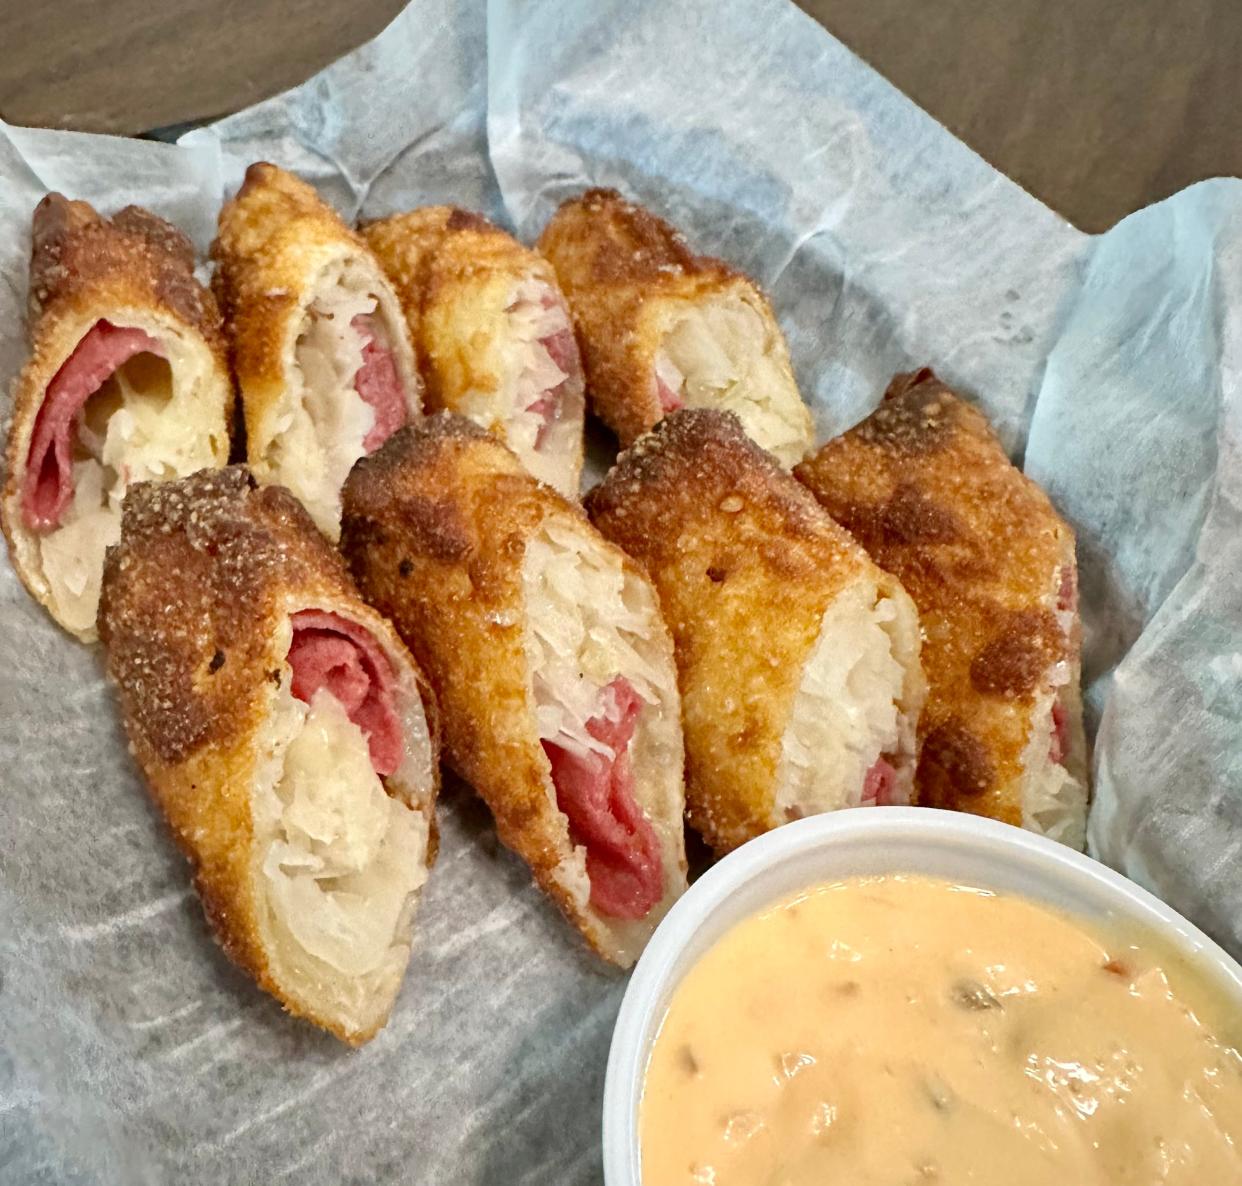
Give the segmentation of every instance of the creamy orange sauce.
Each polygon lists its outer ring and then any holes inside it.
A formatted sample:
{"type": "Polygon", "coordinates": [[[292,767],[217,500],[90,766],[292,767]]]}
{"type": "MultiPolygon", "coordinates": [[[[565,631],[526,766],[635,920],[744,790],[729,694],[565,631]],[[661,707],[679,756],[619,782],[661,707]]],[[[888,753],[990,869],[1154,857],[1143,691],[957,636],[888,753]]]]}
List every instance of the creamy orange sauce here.
{"type": "Polygon", "coordinates": [[[705,955],[678,986],[649,1058],[640,1121],[643,1186],[1221,1186],[1242,1182],[1242,1020],[1174,952],[1098,929],[1028,901],[914,876],[889,876],[818,886],[738,924],[705,955]]]}

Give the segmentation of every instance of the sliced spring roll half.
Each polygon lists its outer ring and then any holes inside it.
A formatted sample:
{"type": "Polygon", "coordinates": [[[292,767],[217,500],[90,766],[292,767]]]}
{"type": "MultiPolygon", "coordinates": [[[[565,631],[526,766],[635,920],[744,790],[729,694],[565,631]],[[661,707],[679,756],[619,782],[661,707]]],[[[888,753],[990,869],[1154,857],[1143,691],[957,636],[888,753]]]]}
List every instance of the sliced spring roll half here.
{"type": "Polygon", "coordinates": [[[703,407],[735,412],[749,436],[789,467],[813,447],[813,424],[793,378],[786,342],[766,298],[757,285],[719,259],[695,255],[675,228],[612,190],[595,189],[562,204],[539,239],[539,249],[552,263],[571,308],[582,351],[591,408],[627,445],[669,413],[683,407],[703,407]]]}
{"type": "Polygon", "coordinates": [[[96,638],[96,615],[105,549],[119,538],[122,500],[131,483],[162,480],[227,463],[234,398],[216,300],[195,279],[193,246],[173,225],[132,205],[106,220],[88,204],[52,193],[40,202],[33,214],[30,278],[30,355],[16,382],[7,446],[7,478],[0,507],[13,565],[26,587],[62,627],[88,643],[96,638]]]}
{"type": "Polygon", "coordinates": [[[229,467],[166,484],[138,486],[126,500],[121,543],[108,552],[99,626],[131,746],[157,804],[190,862],[208,920],[228,955],[289,1010],[355,1045],[366,1041],[386,1022],[408,962],[415,905],[435,850],[434,803],[438,786],[438,731],[433,696],[415,663],[389,624],[359,598],[339,557],[284,488],[257,486],[242,467],[229,467]]]}
{"type": "Polygon", "coordinates": [[[340,489],[356,459],[374,450],[398,428],[421,413],[421,387],[399,300],[370,250],[308,184],[278,167],[263,162],[251,165],[237,195],[222,208],[213,256],[217,266],[215,282],[231,331],[232,359],[243,401],[248,463],[259,482],[285,485],[303,503],[320,529],[334,542],[339,536],[340,489]]]}
{"type": "Polygon", "coordinates": [[[1080,628],[1074,536],[1042,491],[1011,464],[983,415],[955,395],[927,368],[894,377],[877,412],[796,469],[797,476],[883,567],[899,576],[918,605],[926,635],[923,653],[930,689],[922,727],[923,745],[918,777],[921,801],[929,805],[973,812],[1023,826],[1081,849],[1084,842],[1088,784],[1080,689],[1080,628]]]}
{"type": "Polygon", "coordinates": [[[549,262],[479,215],[439,205],[397,215],[367,225],[362,232],[400,294],[424,383],[428,409],[446,409],[465,416],[502,439],[531,473],[567,497],[577,500],[583,459],[584,386],[580,358],[567,306],[549,262]]]}
{"type": "Polygon", "coordinates": [[[683,750],[673,653],[654,590],[637,565],[595,532],[580,509],[528,474],[507,447],[467,419],[442,413],[398,433],[383,449],[357,466],[345,488],[342,546],[364,593],[394,624],[428,674],[443,710],[446,759],[489,803],[501,840],[529,864],[537,881],[601,956],[628,967],[660,919],[686,887],[683,824],[683,750]]]}
{"type": "Polygon", "coordinates": [[[911,803],[916,757],[916,729],[925,692],[917,611],[898,580],[880,569],[772,457],[747,438],[733,414],[698,409],[674,413],[620,456],[615,467],[587,499],[588,513],[601,532],[642,564],[653,580],[672,633],[680,681],[687,762],[686,792],[689,821],[719,854],[792,819],[846,807],[911,803]]]}

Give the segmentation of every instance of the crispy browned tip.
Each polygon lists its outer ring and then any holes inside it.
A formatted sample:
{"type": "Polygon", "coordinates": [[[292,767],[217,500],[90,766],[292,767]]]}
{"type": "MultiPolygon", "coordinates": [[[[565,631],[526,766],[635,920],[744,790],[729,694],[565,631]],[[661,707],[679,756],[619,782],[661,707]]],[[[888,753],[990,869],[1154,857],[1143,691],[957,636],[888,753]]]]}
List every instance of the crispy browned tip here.
{"type": "Polygon", "coordinates": [[[929,367],[895,376],[876,411],[853,430],[832,441],[793,471],[833,517],[849,529],[879,565],[898,576],[918,606],[927,631],[922,660],[931,686],[920,732],[925,739],[918,777],[921,800],[931,805],[962,809],[1022,824],[1023,752],[1031,732],[1033,705],[1057,663],[1069,662],[1072,688],[1066,693],[1071,745],[1066,767],[1085,786],[1085,751],[1077,686],[1080,636],[1075,599],[1059,604],[1076,586],[1073,533],[1039,488],[1012,465],[985,417],[941,382],[929,367]],[[1072,613],[1074,625],[1066,632],[1061,619],[1072,613]]]}
{"type": "Polygon", "coordinates": [[[288,213],[318,213],[325,205],[314,187],[293,173],[266,161],[257,161],[248,166],[241,185],[232,201],[243,204],[256,204],[272,208],[282,208],[288,213]]]}
{"type": "Polygon", "coordinates": [[[430,206],[363,224],[362,233],[399,295],[419,360],[430,409],[454,409],[457,395],[474,387],[485,391],[496,380],[486,375],[475,376],[469,345],[470,332],[479,328],[457,318],[439,317],[440,324],[431,324],[435,309],[447,310],[451,301],[484,286],[493,276],[514,282],[531,273],[556,289],[556,276],[547,261],[479,214],[449,206],[430,206]]]}
{"type": "Polygon", "coordinates": [[[33,211],[29,296],[32,334],[41,318],[58,319],[85,305],[106,301],[120,305],[131,304],[143,309],[160,305],[201,333],[215,350],[223,347],[220,315],[213,297],[193,278],[194,248],[184,233],[167,221],[139,207],[128,206],[111,219],[102,218],[89,203],[50,193],[33,211]]]}
{"type": "Polygon", "coordinates": [[[367,253],[362,238],[349,228],[334,209],[320,197],[314,187],[292,173],[266,162],[256,162],[247,169],[242,187],[220,210],[217,235],[210,252],[218,267],[213,281],[228,317],[243,316],[246,324],[233,326],[234,342],[247,336],[249,323],[257,317],[273,318],[288,306],[297,305],[297,295],[305,284],[306,263],[321,254],[325,245],[335,244],[367,253]]]}
{"type": "Polygon", "coordinates": [[[837,560],[858,552],[850,540],[776,460],[747,436],[734,414],[708,409],[687,409],[672,413],[620,454],[611,472],[583,500],[593,521],[631,555],[650,556],[653,563],[681,551],[685,536],[698,523],[710,524],[712,532],[727,535],[737,524],[748,523],[754,531],[775,533],[793,543],[830,551],[837,560]]]}
{"type": "Polygon", "coordinates": [[[506,234],[482,214],[448,205],[422,207],[376,219],[359,222],[359,230],[368,241],[378,240],[387,245],[394,245],[403,241],[425,241],[428,247],[434,248],[445,235],[469,230],[483,235],[506,234]]]}
{"type": "MultiPolygon", "coordinates": [[[[437,473],[437,466],[457,466],[459,454],[468,456],[472,472],[526,476],[512,453],[494,436],[467,418],[448,412],[438,412],[398,431],[378,451],[356,463],[345,488],[347,512],[364,518],[368,507],[389,507],[407,491],[436,497],[435,482],[429,482],[427,475],[437,473]]],[[[439,502],[447,506],[453,499],[453,492],[446,488],[439,502]]],[[[427,545],[438,551],[441,546],[429,540],[427,545]]]]}
{"type": "MultiPolygon", "coordinates": [[[[331,228],[333,232],[344,232],[347,237],[359,241],[336,211],[321,198],[313,186],[293,173],[267,162],[255,162],[247,168],[243,183],[234,196],[222,206],[219,217],[220,236],[213,248],[213,254],[228,253],[237,240],[265,239],[290,219],[308,219],[315,228],[331,228]]],[[[244,249],[247,243],[235,243],[244,249]]]]}
{"type": "Polygon", "coordinates": [[[562,203],[541,235],[538,248],[550,257],[560,272],[559,260],[564,256],[577,282],[589,278],[600,284],[669,283],[675,275],[735,276],[736,271],[717,258],[694,254],[680,231],[645,208],[624,198],[617,190],[596,187],[562,203]]]}
{"type": "Polygon", "coordinates": [[[59,265],[65,244],[79,231],[102,221],[95,209],[85,201],[67,199],[64,195],[54,192],[46,195],[37,205],[32,216],[32,248],[30,264],[29,315],[33,319],[51,298],[64,279],[64,269],[59,265]]]}
{"type": "Polygon", "coordinates": [[[454,279],[495,270],[513,271],[519,261],[523,271],[539,266],[551,273],[546,261],[480,214],[450,206],[433,206],[420,208],[362,224],[361,232],[401,293],[404,304],[408,297],[418,296],[421,304],[427,295],[429,286],[450,283],[454,279]],[[433,266],[448,244],[456,244],[448,261],[448,269],[433,266]]]}

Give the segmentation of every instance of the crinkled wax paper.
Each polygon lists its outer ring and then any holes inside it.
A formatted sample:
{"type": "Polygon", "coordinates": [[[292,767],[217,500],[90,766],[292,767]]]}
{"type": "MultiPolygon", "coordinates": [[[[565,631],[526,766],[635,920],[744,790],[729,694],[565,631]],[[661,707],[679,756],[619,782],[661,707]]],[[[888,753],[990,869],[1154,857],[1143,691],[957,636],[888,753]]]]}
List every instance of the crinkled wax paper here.
{"type": "MultiPolygon", "coordinates": [[[[775,0],[593,3],[419,0],[379,38],[297,89],[169,145],[0,127],[0,374],[6,381],[22,363],[29,211],[53,188],[109,209],[137,201],[180,223],[205,249],[219,204],[253,158],[297,169],[351,217],[446,200],[481,209],[532,238],[560,199],[592,183],[618,186],[680,223],[701,248],[734,260],[771,288],[822,437],[851,425],[874,404],[893,371],[927,363],[981,404],[1080,533],[1090,724],[1098,727],[1092,845],[1099,856],[1141,880],[1242,955],[1242,329],[1242,182],[1207,182],[1133,217],[1099,240],[1078,233],[970,152],[791,5],[775,0]]],[[[625,982],[591,960],[495,838],[483,808],[460,786],[444,795],[442,852],[418,911],[416,950],[389,1028],[357,1053],[287,1017],[227,962],[208,934],[186,873],[128,758],[97,653],[72,643],[27,596],[5,563],[0,579],[0,1181],[132,1185],[151,1183],[588,1183],[600,1179],[599,1104],[610,1028],[625,982]]]]}

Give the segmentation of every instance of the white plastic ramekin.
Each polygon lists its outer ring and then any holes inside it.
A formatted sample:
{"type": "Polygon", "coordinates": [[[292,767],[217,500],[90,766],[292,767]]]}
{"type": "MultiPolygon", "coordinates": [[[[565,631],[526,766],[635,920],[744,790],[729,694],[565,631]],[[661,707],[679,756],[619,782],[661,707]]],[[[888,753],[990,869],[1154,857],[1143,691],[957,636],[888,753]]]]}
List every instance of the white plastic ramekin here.
{"type": "Polygon", "coordinates": [[[848,876],[905,872],[941,877],[976,887],[1019,894],[1093,921],[1138,925],[1184,955],[1242,1012],[1242,967],[1203,933],[1155,897],[1102,864],[1028,832],[974,816],[922,808],[885,808],[824,814],[786,825],[738,849],[703,875],[660,924],[636,968],[621,1006],[610,1049],[603,1103],[603,1161],[606,1186],[640,1186],[639,1110],[648,1054],[675,987],[692,965],[734,924],[802,888],[848,876]]]}

